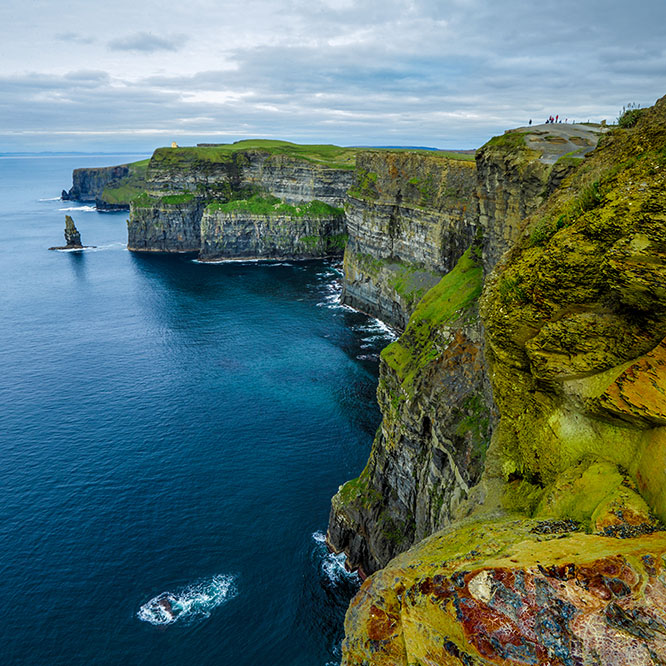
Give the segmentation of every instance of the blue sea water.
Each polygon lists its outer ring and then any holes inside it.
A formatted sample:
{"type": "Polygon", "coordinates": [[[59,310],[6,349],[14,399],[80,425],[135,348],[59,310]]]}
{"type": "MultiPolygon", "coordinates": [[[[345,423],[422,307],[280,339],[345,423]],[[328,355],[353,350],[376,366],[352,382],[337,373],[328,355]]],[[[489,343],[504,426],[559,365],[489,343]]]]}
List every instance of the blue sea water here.
{"type": "Polygon", "coordinates": [[[0,158],[0,620],[0,652],[3,664],[186,664],[322,666],[339,661],[344,611],[359,582],[323,545],[331,497],[341,483],[361,472],[379,417],[375,399],[378,352],[390,337],[375,321],[337,305],[338,267],[327,262],[198,264],[190,256],[138,255],[125,250],[127,213],[98,213],[89,206],[55,199],[62,188],[70,185],[72,168],[127,162],[128,156],[0,158]],[[48,246],[63,244],[64,215],[72,214],[85,243],[98,247],[81,252],[48,252],[48,246]]]}

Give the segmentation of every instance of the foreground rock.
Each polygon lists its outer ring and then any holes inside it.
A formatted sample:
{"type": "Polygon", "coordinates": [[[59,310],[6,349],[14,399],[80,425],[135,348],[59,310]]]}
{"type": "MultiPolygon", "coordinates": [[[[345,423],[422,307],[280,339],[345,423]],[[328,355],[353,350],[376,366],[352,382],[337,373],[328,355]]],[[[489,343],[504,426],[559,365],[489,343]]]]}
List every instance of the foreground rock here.
{"type": "Polygon", "coordinates": [[[80,234],[75,225],[71,216],[66,215],[65,220],[65,228],[64,233],[66,242],[65,246],[50,247],[49,250],[69,250],[84,249],[87,247],[94,247],[92,246],[82,246],[80,234]]]}
{"type": "Polygon", "coordinates": [[[665,578],[666,534],[661,532],[625,541],[570,531],[570,524],[531,520],[479,521],[432,537],[392,561],[390,565],[366,581],[350,606],[346,621],[343,665],[473,665],[546,664],[553,666],[600,664],[607,666],[644,666],[663,663],[666,658],[666,589],[665,578]]]}

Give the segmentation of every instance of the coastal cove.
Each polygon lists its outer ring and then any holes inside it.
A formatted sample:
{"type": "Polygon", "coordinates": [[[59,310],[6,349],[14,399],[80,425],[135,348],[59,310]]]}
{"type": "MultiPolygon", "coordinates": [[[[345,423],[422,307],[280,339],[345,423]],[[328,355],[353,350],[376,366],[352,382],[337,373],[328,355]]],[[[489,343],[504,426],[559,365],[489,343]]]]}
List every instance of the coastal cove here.
{"type": "Polygon", "coordinates": [[[6,612],[0,632],[5,660],[25,664],[155,664],[168,662],[313,665],[339,662],[343,615],[359,583],[323,545],[332,494],[363,468],[380,416],[375,397],[379,351],[392,337],[372,318],[338,305],[339,268],[329,261],[202,264],[189,255],[138,255],[126,251],[126,212],[97,213],[90,204],[56,200],[75,167],[112,165],[144,156],[1,158],[3,208],[0,217],[5,239],[0,264],[3,306],[0,399],[2,403],[0,482],[4,490],[0,506],[1,592],[6,612]],[[166,591],[191,604],[190,612],[167,626],[153,626],[139,617],[143,605],[166,591]],[[73,216],[83,242],[97,247],[82,252],[48,252],[47,247],[61,243],[64,215],[73,216]]]}

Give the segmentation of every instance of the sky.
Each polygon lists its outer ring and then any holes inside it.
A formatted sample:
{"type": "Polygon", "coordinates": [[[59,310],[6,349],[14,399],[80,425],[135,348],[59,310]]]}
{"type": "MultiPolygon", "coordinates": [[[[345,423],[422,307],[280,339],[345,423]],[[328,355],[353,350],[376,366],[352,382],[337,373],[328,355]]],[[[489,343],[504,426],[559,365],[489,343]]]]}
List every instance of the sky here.
{"type": "Polygon", "coordinates": [[[508,128],[544,121],[551,113],[576,121],[615,120],[624,104],[650,105],[666,93],[666,0],[552,0],[544,2],[517,0],[193,0],[115,0],[111,2],[32,0],[2,0],[0,7],[0,151],[150,151],[161,145],[229,142],[245,138],[277,138],[299,142],[347,145],[394,145],[473,149],[508,128]]]}

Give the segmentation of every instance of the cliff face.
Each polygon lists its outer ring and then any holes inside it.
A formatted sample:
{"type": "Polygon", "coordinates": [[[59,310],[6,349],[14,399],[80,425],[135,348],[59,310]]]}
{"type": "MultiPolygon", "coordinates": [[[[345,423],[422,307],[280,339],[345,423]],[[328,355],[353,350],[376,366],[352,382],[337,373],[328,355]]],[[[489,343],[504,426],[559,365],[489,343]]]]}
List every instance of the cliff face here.
{"type": "Polygon", "coordinates": [[[86,168],[75,169],[73,172],[73,185],[63,198],[85,202],[94,202],[102,193],[105,187],[110,184],[121,180],[129,175],[129,169],[127,165],[121,165],[112,167],[86,168]]]}
{"type": "Polygon", "coordinates": [[[74,200],[84,202],[94,202],[99,210],[128,210],[130,200],[142,192],[145,188],[145,177],[148,160],[144,160],[139,162],[111,167],[87,168],[76,169],[73,173],[73,186],[68,192],[63,190],[62,195],[62,200],[74,200]]]}
{"type": "Polygon", "coordinates": [[[315,163],[316,151],[309,159],[252,148],[244,150],[235,144],[221,147],[157,149],[147,168],[146,193],[132,201],[129,223],[129,249],[173,252],[198,251],[204,259],[263,257],[308,258],[342,253],[345,229],[340,206],[353,175],[349,167],[315,163]],[[315,207],[307,213],[296,208],[296,204],[315,207]],[[272,197],[277,202],[275,207],[262,205],[272,197]],[[261,211],[255,211],[258,197],[261,211]]]}
{"type": "Polygon", "coordinates": [[[382,352],[378,398],[383,420],[375,439],[369,461],[359,478],[345,483],[333,499],[327,540],[335,550],[347,552],[349,566],[368,574],[386,565],[394,556],[450,522],[454,509],[480,477],[490,435],[492,404],[483,368],[482,335],[476,303],[482,284],[482,271],[475,247],[464,254],[455,267],[419,303],[404,334],[382,352]]]}
{"type": "Polygon", "coordinates": [[[289,203],[319,200],[334,206],[341,206],[344,200],[345,193],[352,183],[353,169],[333,167],[315,163],[289,155],[272,153],[258,149],[230,151],[192,148],[162,148],[155,151],[147,171],[147,192],[154,194],[188,192],[211,199],[228,200],[234,192],[261,192],[269,194],[289,203]]]}
{"type": "Polygon", "coordinates": [[[135,251],[180,252],[198,252],[201,246],[201,218],[205,206],[201,201],[190,196],[181,196],[151,197],[146,195],[132,201],[130,220],[128,220],[128,249],[135,251]]]}
{"type": "Polygon", "coordinates": [[[426,291],[437,283],[443,274],[450,271],[474,238],[477,216],[475,191],[476,181],[474,162],[450,159],[435,153],[368,151],[358,155],[354,182],[345,203],[349,241],[345,254],[345,279],[343,302],[375,315],[403,331],[415,306],[426,291]]]}
{"type": "Polygon", "coordinates": [[[593,127],[570,125],[548,125],[538,128],[519,128],[492,139],[477,152],[479,222],[483,230],[483,262],[487,273],[497,264],[501,257],[518,239],[523,229],[525,219],[537,209],[587,153],[597,145],[600,130],[593,127]]]}
{"type": "MultiPolygon", "coordinates": [[[[482,303],[488,375],[500,417],[475,486],[469,487],[466,500],[450,507],[451,526],[418,544],[365,582],[347,614],[343,664],[662,664],[666,659],[664,592],[661,570],[666,549],[662,521],[666,516],[664,481],[666,434],[666,97],[642,115],[636,127],[608,133],[582,163],[568,165],[562,178],[525,163],[521,166],[533,195],[535,179],[553,192],[539,204],[517,192],[495,211],[489,234],[515,243],[486,282],[482,303]],[[532,206],[532,216],[519,220],[521,196],[527,211],[532,206]]],[[[334,500],[330,536],[334,541],[338,516],[346,520],[346,543],[369,544],[381,521],[368,525],[355,516],[380,499],[372,493],[360,502],[346,501],[344,486],[334,500]]],[[[399,496],[405,480],[421,474],[428,460],[422,447],[419,454],[408,460],[398,480],[390,464],[385,468],[392,487],[383,494],[399,496]]],[[[481,164],[481,191],[498,193],[491,166],[481,164]]],[[[446,356],[445,348],[431,332],[430,365],[446,356]]],[[[504,170],[515,158],[510,144],[492,159],[504,170]]],[[[483,255],[489,267],[500,257],[486,244],[483,255]]],[[[428,364],[412,364],[414,385],[428,364]]],[[[404,336],[427,316],[416,311],[404,336]]],[[[482,150],[481,163],[498,149],[497,143],[482,150]]],[[[393,419],[385,410],[382,431],[393,419]]],[[[400,352],[393,365],[405,367],[400,352]]],[[[370,459],[382,453],[376,442],[370,459]]],[[[365,489],[363,474],[356,487],[365,489]]]]}
{"type": "Polygon", "coordinates": [[[201,242],[200,259],[207,260],[230,258],[302,259],[340,255],[346,242],[343,210],[326,206],[318,215],[313,211],[307,210],[312,206],[303,206],[303,212],[290,206],[283,212],[260,213],[241,209],[225,210],[225,205],[208,205],[204,212],[201,223],[201,242]]]}

